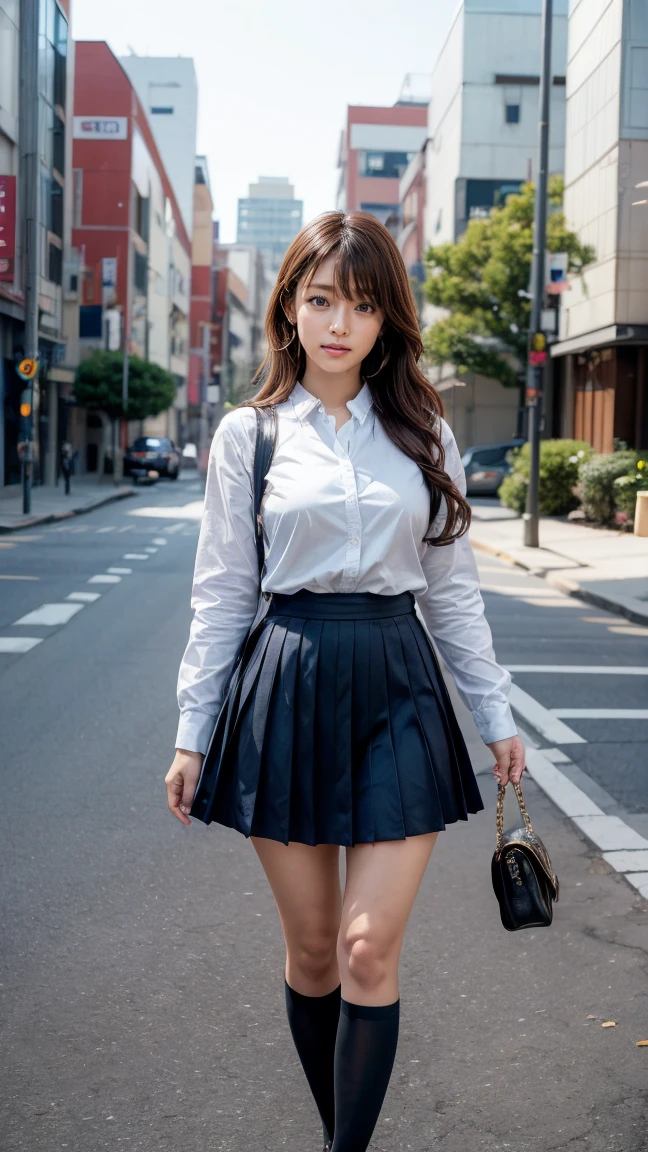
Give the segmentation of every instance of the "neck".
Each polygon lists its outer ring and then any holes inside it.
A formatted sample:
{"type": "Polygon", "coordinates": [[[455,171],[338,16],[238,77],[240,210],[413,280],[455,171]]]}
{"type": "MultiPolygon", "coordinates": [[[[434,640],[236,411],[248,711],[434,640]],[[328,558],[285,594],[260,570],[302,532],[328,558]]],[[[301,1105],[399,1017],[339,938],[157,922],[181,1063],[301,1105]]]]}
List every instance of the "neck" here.
{"type": "Polygon", "coordinates": [[[349,400],[354,399],[362,389],[363,383],[360,374],[359,366],[344,373],[335,374],[326,372],[317,366],[307,357],[306,367],[300,381],[305,390],[318,398],[327,409],[343,408],[349,400]]]}

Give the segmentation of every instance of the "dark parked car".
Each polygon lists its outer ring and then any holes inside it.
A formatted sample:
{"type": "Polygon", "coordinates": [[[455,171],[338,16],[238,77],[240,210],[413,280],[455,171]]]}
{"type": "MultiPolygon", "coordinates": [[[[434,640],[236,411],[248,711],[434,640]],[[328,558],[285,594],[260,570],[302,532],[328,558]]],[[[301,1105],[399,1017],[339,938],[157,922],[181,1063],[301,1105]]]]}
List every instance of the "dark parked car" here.
{"type": "Polygon", "coordinates": [[[510,472],[513,450],[526,443],[523,439],[514,438],[508,441],[490,445],[474,446],[467,449],[462,458],[467,480],[467,492],[468,496],[483,495],[496,495],[504,477],[510,472]]]}
{"type": "Polygon", "coordinates": [[[137,439],[127,451],[124,458],[124,474],[135,478],[147,476],[150,470],[158,471],[161,476],[165,476],[173,480],[178,478],[181,468],[181,455],[170,438],[142,437],[137,439]]]}

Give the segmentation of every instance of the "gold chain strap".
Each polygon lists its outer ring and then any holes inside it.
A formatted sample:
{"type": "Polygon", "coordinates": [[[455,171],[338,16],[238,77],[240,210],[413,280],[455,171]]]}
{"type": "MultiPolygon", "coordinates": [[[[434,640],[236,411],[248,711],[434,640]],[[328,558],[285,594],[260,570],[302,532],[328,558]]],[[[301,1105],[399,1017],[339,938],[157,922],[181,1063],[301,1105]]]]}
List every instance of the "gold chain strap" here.
{"type": "MultiPolygon", "coordinates": [[[[496,850],[501,850],[503,842],[504,826],[504,801],[506,786],[500,783],[498,786],[498,790],[496,814],[496,827],[497,831],[496,850]]],[[[516,784],[511,781],[513,787],[515,791],[519,806],[527,831],[531,832],[533,831],[529,815],[526,806],[520,784],[516,784]]]]}

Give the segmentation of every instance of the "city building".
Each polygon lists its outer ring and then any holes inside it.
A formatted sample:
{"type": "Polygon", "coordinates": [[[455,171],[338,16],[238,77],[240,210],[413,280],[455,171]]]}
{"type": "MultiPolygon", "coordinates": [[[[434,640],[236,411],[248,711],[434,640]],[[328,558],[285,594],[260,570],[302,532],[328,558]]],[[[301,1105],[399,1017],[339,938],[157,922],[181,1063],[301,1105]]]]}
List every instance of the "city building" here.
{"type": "MultiPolygon", "coordinates": [[[[424,252],[431,246],[458,242],[471,220],[486,218],[526,181],[537,179],[539,160],[539,101],[542,43],[542,0],[460,0],[433,70],[425,161],[424,252]]],[[[444,398],[460,448],[492,442],[524,434],[523,380],[520,389],[505,388],[497,381],[472,373],[458,373],[453,365],[444,365],[441,371],[431,370],[430,377],[444,398]]],[[[552,78],[550,101],[549,173],[563,173],[565,130],[565,84],[567,49],[567,0],[554,0],[552,30],[552,78]]],[[[425,303],[423,313],[427,324],[433,323],[445,313],[425,303]]],[[[411,169],[413,187],[420,173],[411,169]]]]}
{"type": "Polygon", "coordinates": [[[412,277],[421,282],[425,279],[424,260],[426,247],[425,236],[426,162],[427,140],[420,149],[413,155],[399,183],[399,229],[396,235],[396,240],[406,266],[412,277]]]}
{"type": "Polygon", "coordinates": [[[219,259],[227,269],[226,323],[227,327],[226,352],[224,363],[224,384],[228,400],[235,402],[252,394],[251,382],[265,355],[266,345],[264,332],[265,310],[271,287],[266,279],[265,266],[260,249],[253,245],[235,243],[218,245],[219,259]]]}
{"type": "Polygon", "coordinates": [[[595,261],[586,268],[582,282],[577,276],[569,279],[570,290],[562,293],[559,340],[550,347],[553,365],[553,411],[549,413],[549,431],[556,435],[583,437],[599,451],[612,452],[616,438],[635,448],[648,448],[648,141],[648,5],[627,0],[600,0],[594,14],[586,0],[571,0],[569,19],[567,79],[567,114],[565,211],[568,226],[596,250],[595,261]]]}
{"type": "MultiPolygon", "coordinates": [[[[39,123],[41,200],[38,242],[38,304],[39,374],[34,393],[33,427],[34,445],[33,480],[35,484],[56,482],[58,471],[58,443],[68,430],[65,396],[74,381],[74,363],[70,359],[65,330],[65,313],[74,309],[74,292],[66,304],[66,288],[75,288],[64,253],[69,252],[71,140],[71,120],[74,56],[69,32],[70,0],[40,0],[39,91],[39,123]]],[[[20,393],[25,386],[15,371],[24,353],[25,256],[24,167],[20,135],[21,120],[27,110],[20,105],[21,40],[20,5],[16,0],[0,0],[0,486],[21,482],[21,466],[18,454],[20,393]]]]}
{"type": "Polygon", "coordinates": [[[267,281],[274,285],[283,258],[291,242],[302,227],[303,213],[303,201],[295,199],[293,186],[286,177],[260,176],[258,183],[248,185],[248,196],[238,200],[237,244],[254,245],[262,254],[267,281]]]}
{"type": "Polygon", "coordinates": [[[200,422],[202,405],[207,403],[209,385],[219,384],[218,373],[212,364],[212,323],[213,319],[215,278],[213,272],[213,204],[207,160],[206,156],[196,156],[195,169],[192,252],[190,329],[190,355],[188,388],[187,439],[197,442],[200,438],[200,422]]]}
{"type": "Polygon", "coordinates": [[[336,207],[342,211],[362,210],[372,214],[388,227],[395,237],[401,232],[400,181],[412,160],[420,151],[426,141],[429,96],[413,98],[411,94],[400,99],[391,107],[365,106],[348,106],[346,127],[341,134],[338,162],[339,174],[336,207]]]}
{"type": "MultiPolygon", "coordinates": [[[[425,236],[428,245],[455,241],[463,234],[470,219],[484,217],[525,181],[537,178],[539,154],[538,123],[542,39],[541,32],[542,0],[461,0],[433,71],[426,157],[426,203],[425,236]]],[[[567,0],[554,0],[550,118],[549,173],[563,173],[565,129],[565,81],[567,50],[567,0]]]]}
{"type": "Polygon", "coordinates": [[[185,57],[158,57],[140,56],[133,53],[119,60],[130,79],[146,115],[165,169],[175,193],[187,234],[191,239],[194,208],[194,163],[196,151],[198,100],[198,87],[193,59],[185,57]]]}
{"type": "MultiPolygon", "coordinates": [[[[176,196],[158,150],[147,117],[125,70],[104,42],[79,42],[76,47],[73,167],[74,182],[73,245],[80,255],[81,281],[79,340],[81,356],[98,347],[122,347],[126,338],[130,352],[171,371],[178,386],[172,409],[127,430],[129,436],[140,433],[179,437],[186,408],[189,360],[188,329],[191,283],[191,246],[176,196]]],[[[89,445],[86,469],[102,471],[101,436],[89,445]]]]}

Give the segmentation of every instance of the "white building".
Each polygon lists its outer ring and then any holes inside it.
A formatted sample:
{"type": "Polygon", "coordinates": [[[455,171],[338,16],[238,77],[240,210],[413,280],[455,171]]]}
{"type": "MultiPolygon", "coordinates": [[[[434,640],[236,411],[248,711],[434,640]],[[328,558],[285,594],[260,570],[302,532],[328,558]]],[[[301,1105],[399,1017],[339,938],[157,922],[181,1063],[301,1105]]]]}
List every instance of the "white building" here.
{"type": "Polygon", "coordinates": [[[187,233],[191,239],[193,224],[194,169],[196,152],[198,95],[197,81],[193,59],[185,57],[156,57],[133,55],[120,58],[120,62],[127,73],[145,110],[167,173],[173,187],[187,233]]]}
{"type": "Polygon", "coordinates": [[[562,295],[560,338],[551,350],[554,361],[554,432],[585,438],[600,451],[613,451],[615,437],[640,450],[648,445],[648,192],[636,186],[648,181],[648,3],[644,0],[570,0],[567,79],[567,115],[565,212],[568,226],[596,250],[596,259],[585,271],[585,288],[578,278],[571,278],[571,290],[562,295]]]}
{"type": "MultiPolygon", "coordinates": [[[[425,230],[427,244],[457,241],[471,218],[487,215],[492,207],[504,202],[507,193],[518,189],[524,180],[537,178],[539,154],[538,135],[539,84],[541,67],[541,0],[461,0],[433,72],[426,158],[427,182],[425,230]]],[[[554,0],[549,172],[563,172],[565,125],[565,80],[567,49],[567,0],[554,0]]]]}

